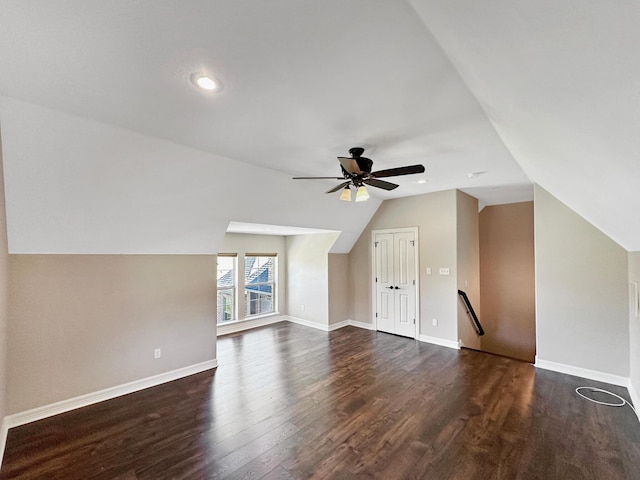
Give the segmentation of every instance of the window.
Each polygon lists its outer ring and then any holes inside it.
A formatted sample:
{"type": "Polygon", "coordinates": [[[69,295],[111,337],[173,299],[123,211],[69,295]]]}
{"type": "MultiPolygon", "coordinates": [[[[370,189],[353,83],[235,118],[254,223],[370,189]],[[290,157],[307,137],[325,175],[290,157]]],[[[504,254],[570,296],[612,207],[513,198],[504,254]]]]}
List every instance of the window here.
{"type": "Polygon", "coordinates": [[[275,272],[276,258],[275,254],[255,254],[245,256],[245,317],[270,313],[275,311],[274,293],[275,291],[275,272]]]}
{"type": "Polygon", "coordinates": [[[231,321],[235,319],[235,307],[236,263],[236,255],[225,255],[219,254],[217,260],[217,324],[231,321]]]}

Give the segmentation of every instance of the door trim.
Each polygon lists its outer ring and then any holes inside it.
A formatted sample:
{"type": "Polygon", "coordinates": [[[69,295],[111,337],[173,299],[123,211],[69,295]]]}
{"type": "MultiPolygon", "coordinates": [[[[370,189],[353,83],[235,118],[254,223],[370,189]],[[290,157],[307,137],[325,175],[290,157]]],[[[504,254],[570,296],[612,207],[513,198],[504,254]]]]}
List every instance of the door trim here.
{"type": "Polygon", "coordinates": [[[371,231],[370,247],[371,261],[371,284],[370,286],[372,323],[376,332],[377,330],[376,303],[376,274],[375,241],[376,234],[413,232],[416,245],[415,256],[415,279],[416,283],[415,308],[416,317],[414,338],[419,340],[420,334],[420,312],[419,308],[420,298],[420,271],[419,267],[420,263],[419,258],[420,249],[419,234],[419,229],[416,225],[415,227],[405,227],[382,229],[376,229],[371,231]]]}

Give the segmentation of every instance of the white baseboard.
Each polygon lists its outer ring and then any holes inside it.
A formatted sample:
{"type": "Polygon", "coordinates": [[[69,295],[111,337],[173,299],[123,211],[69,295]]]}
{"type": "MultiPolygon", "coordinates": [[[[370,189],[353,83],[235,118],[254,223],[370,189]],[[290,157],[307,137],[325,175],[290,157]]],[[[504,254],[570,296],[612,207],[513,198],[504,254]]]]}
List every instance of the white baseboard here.
{"type": "Polygon", "coordinates": [[[217,367],[217,359],[207,361],[131,382],[58,402],[15,414],[5,417],[2,427],[7,429],[18,426],[100,402],[162,384],[217,367]]]}
{"type": "Polygon", "coordinates": [[[459,350],[460,348],[459,342],[449,340],[436,337],[427,336],[425,335],[420,335],[418,340],[422,342],[429,343],[454,349],[459,350]]]}
{"type": "Polygon", "coordinates": [[[573,366],[539,359],[536,355],[534,367],[580,377],[592,380],[611,384],[625,387],[629,387],[629,378],[598,371],[573,366]]]}
{"type": "Polygon", "coordinates": [[[324,331],[332,331],[348,326],[352,326],[369,330],[374,330],[374,326],[371,324],[356,321],[348,319],[331,325],[326,325],[311,321],[291,316],[286,316],[282,318],[293,323],[318,329],[324,331]]]}
{"type": "Polygon", "coordinates": [[[629,381],[628,386],[627,388],[630,396],[631,401],[635,409],[639,422],[640,420],[640,396],[634,387],[631,381],[629,381]]]}
{"type": "Polygon", "coordinates": [[[363,329],[370,330],[376,330],[373,324],[355,321],[355,320],[348,319],[341,322],[334,324],[330,325],[329,328],[331,331],[348,326],[352,326],[363,329]]]}
{"type": "Polygon", "coordinates": [[[288,320],[286,316],[278,315],[273,315],[256,319],[245,320],[232,323],[225,325],[217,325],[217,336],[221,336],[251,329],[276,323],[288,320]]]}
{"type": "Polygon", "coordinates": [[[0,466],[2,463],[5,450],[8,432],[9,428],[7,418],[6,416],[2,421],[0,428],[0,466]]]}
{"type": "Polygon", "coordinates": [[[317,329],[324,331],[330,331],[330,326],[325,324],[321,324],[316,322],[291,316],[286,316],[283,318],[290,322],[309,327],[317,329]]]}
{"type": "Polygon", "coordinates": [[[375,330],[375,326],[373,324],[369,323],[360,322],[353,320],[347,320],[348,324],[348,325],[353,326],[359,328],[370,330],[375,330]]]}
{"type": "Polygon", "coordinates": [[[344,320],[344,321],[329,325],[328,328],[329,331],[333,331],[344,327],[349,326],[349,320],[344,320]]]}

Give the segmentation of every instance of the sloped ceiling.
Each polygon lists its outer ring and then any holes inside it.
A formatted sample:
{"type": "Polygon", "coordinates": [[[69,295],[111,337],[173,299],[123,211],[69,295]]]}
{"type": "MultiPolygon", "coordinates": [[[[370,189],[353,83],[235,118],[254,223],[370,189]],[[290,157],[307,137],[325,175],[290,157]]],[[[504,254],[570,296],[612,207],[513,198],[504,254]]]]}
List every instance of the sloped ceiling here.
{"type": "Polygon", "coordinates": [[[0,94],[7,98],[0,106],[10,244],[17,251],[42,249],[46,238],[56,238],[56,251],[196,251],[230,221],[348,231],[340,249],[347,251],[382,199],[459,187],[488,204],[530,199],[534,180],[626,247],[640,250],[640,221],[631,214],[640,201],[633,187],[638,119],[637,63],[632,57],[638,8],[593,2],[535,2],[535,8],[524,2],[420,1],[373,2],[366,0],[183,1],[40,1],[0,0],[0,94]],[[398,178],[399,188],[391,192],[376,191],[372,204],[339,209],[337,197],[322,194],[336,182],[289,180],[294,175],[333,175],[338,172],[336,158],[353,146],[364,146],[376,170],[421,162],[428,168],[424,176],[398,178]],[[117,207],[104,199],[124,188],[110,176],[97,179],[86,171],[105,168],[124,157],[136,160],[126,187],[130,219],[122,222],[117,207]],[[169,145],[183,145],[190,161],[163,166],[163,182],[153,183],[154,155],[169,145]],[[187,247],[188,232],[164,245],[149,245],[151,238],[171,230],[167,217],[186,221],[185,230],[198,232],[199,241],[187,247]],[[199,178],[185,199],[160,193],[168,178],[188,178],[188,165],[199,178]],[[215,73],[225,87],[211,95],[197,90],[189,80],[193,72],[215,73]],[[103,218],[113,219],[118,245],[105,245],[99,221],[86,222],[93,205],[103,218]],[[239,189],[249,180],[255,187],[226,211],[233,198],[225,186],[231,182],[239,189]],[[78,135],[110,137],[89,157],[87,141],[73,139],[74,129],[78,135]],[[25,129],[53,130],[56,115],[72,130],[44,136],[24,133],[25,129]],[[55,216],[68,229],[81,229],[83,237],[63,234],[42,205],[55,205],[55,216]],[[52,112],[50,126],[33,120],[42,107],[52,112]],[[291,208],[292,196],[319,199],[291,208]],[[214,168],[217,162],[230,166],[227,180],[214,168]],[[81,175],[56,173],[56,166],[85,172],[81,175]],[[91,181],[116,182],[96,189],[85,183],[91,181]],[[264,208],[266,219],[256,212],[256,200],[264,208]],[[151,209],[161,203],[165,217],[151,209]],[[210,210],[199,212],[197,204],[206,204],[210,210]],[[201,188],[209,179],[212,191],[201,188]],[[27,180],[36,171],[38,182],[27,180]]]}
{"type": "Polygon", "coordinates": [[[631,1],[607,2],[592,0],[535,1],[503,0],[480,2],[469,0],[410,0],[484,110],[512,155],[529,177],[631,252],[640,249],[640,58],[637,53],[640,42],[640,3],[631,1]]]}

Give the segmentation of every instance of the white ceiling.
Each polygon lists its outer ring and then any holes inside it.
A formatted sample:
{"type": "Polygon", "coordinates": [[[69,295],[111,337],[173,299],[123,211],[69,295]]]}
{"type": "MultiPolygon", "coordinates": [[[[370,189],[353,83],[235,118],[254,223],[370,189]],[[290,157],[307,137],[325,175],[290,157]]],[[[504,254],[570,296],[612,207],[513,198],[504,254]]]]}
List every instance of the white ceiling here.
{"type": "Polygon", "coordinates": [[[640,81],[640,1],[568,0],[495,0],[488,2],[465,0],[411,0],[420,16],[434,35],[489,118],[506,146],[529,177],[630,251],[640,250],[640,81]]]}
{"type": "MultiPolygon", "coordinates": [[[[639,7],[631,2],[562,1],[552,2],[445,0],[374,2],[368,0],[176,1],[46,1],[0,0],[0,94],[171,142],[246,164],[246,176],[257,175],[251,164],[293,176],[339,174],[336,156],[345,156],[350,146],[364,146],[376,170],[423,162],[426,174],[396,178],[401,186],[390,193],[372,189],[378,200],[460,187],[487,205],[532,199],[531,181],[537,182],[629,249],[640,250],[640,221],[635,214],[640,202],[634,185],[638,178],[639,64],[633,52],[638,42],[639,7]],[[215,74],[224,84],[223,92],[210,94],[195,89],[188,77],[198,71],[215,74]],[[486,172],[468,179],[468,172],[486,172]]],[[[287,216],[276,224],[333,229],[331,222],[311,226],[305,218],[287,216]]],[[[290,181],[305,182],[305,190],[322,195],[335,181],[290,181]]],[[[269,192],[275,204],[284,204],[288,186],[269,192]]],[[[231,220],[259,223],[249,215],[231,220]]],[[[15,187],[7,193],[25,199],[15,187]]]]}

